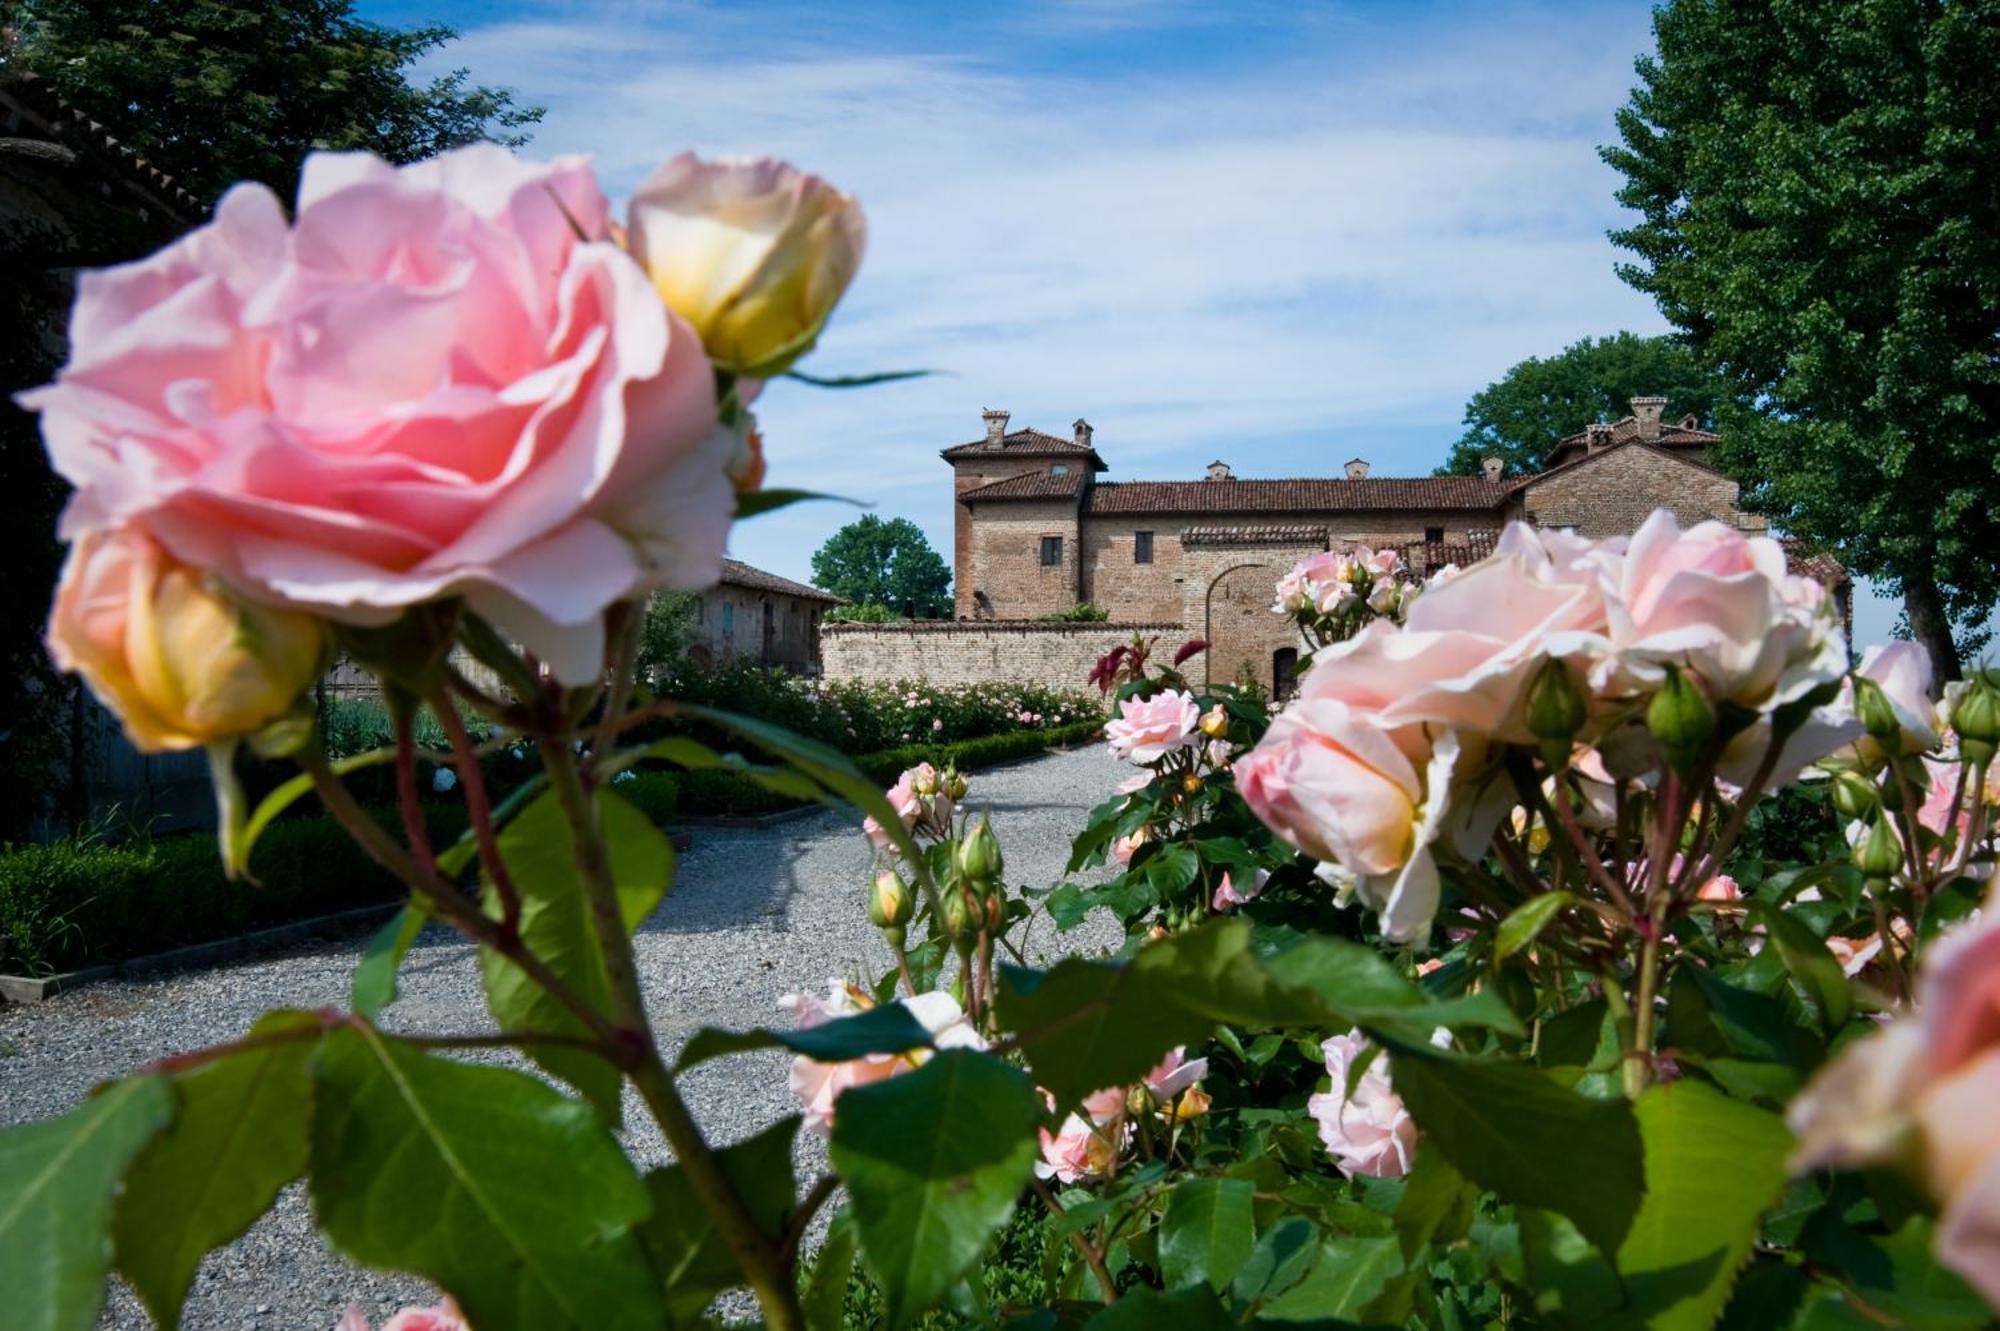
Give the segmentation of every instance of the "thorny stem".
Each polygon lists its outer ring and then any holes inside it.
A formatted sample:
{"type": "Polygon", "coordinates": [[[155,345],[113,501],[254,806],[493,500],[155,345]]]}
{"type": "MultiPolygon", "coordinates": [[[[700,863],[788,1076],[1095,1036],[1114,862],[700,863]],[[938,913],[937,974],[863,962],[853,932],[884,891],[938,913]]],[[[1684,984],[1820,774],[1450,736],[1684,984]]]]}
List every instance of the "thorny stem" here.
{"type": "Polygon", "coordinates": [[[499,851],[490,802],[483,774],[466,727],[449,697],[439,688],[432,697],[431,703],[449,740],[482,867],[501,900],[503,909],[502,930],[510,934],[518,933],[522,904],[522,899],[499,851]]]}
{"type": "Polygon", "coordinates": [[[1633,1005],[1633,1037],[1631,1053],[1623,1068],[1624,1088],[1628,1098],[1636,1099],[1650,1081],[1653,1068],[1652,1041],[1660,963],[1660,942],[1664,929],[1664,918],[1668,900],[1664,894],[1656,894],[1642,923],[1642,938],[1637,988],[1633,1005]]]}
{"type": "Polygon", "coordinates": [[[632,1078],[689,1181],[752,1287],[770,1331],[799,1331],[802,1322],[789,1265],[781,1260],[778,1247],[763,1231],[711,1149],[662,1059],[648,1020],[595,803],[585,787],[574,754],[560,734],[536,739],[551,785],[564,814],[583,893],[605,970],[620,1044],[633,1052],[632,1078]]]}
{"type": "Polygon", "coordinates": [[[426,871],[365,812],[333,772],[323,753],[309,746],[298,755],[325,808],[372,858],[471,940],[489,947],[508,959],[580,1020],[595,1035],[606,1057],[623,1067],[628,1060],[620,1048],[617,1032],[597,1008],[570,987],[516,937],[510,937],[468,897],[433,868],[426,871]]]}
{"type": "Polygon", "coordinates": [[[1579,863],[1591,879],[1598,884],[1628,918],[1636,913],[1631,897],[1601,861],[1584,832],[1573,810],[1566,790],[1558,783],[1555,800],[1544,800],[1538,788],[1534,792],[1534,800],[1546,810],[1552,808],[1579,863]]]}
{"type": "Polygon", "coordinates": [[[797,1205],[790,1218],[786,1233],[780,1243],[778,1256],[781,1263],[788,1267],[796,1255],[813,1218],[839,1187],[839,1180],[834,1174],[822,1174],[797,1205]]]}
{"type": "Polygon", "coordinates": [[[611,646],[609,666],[609,684],[598,726],[594,730],[590,746],[593,765],[600,762],[617,734],[619,719],[627,709],[644,617],[643,609],[635,603],[621,603],[612,607],[607,619],[606,633],[611,646]]]}
{"type": "MultiPolygon", "coordinates": [[[[1115,1282],[1106,1266],[1101,1251],[1079,1230],[1072,1230],[1071,1238],[1099,1285],[1103,1302],[1108,1306],[1115,1304],[1118,1298],[1115,1282]]],[[[1039,1198],[1052,1214],[1059,1219],[1067,1212],[1041,1178],[1030,1177],[1030,1184],[1039,1198]]]]}
{"type": "Polygon", "coordinates": [[[391,706],[394,732],[396,784],[405,838],[415,862],[433,877],[438,873],[435,858],[430,844],[416,785],[412,721],[414,709],[407,700],[391,706]]]}

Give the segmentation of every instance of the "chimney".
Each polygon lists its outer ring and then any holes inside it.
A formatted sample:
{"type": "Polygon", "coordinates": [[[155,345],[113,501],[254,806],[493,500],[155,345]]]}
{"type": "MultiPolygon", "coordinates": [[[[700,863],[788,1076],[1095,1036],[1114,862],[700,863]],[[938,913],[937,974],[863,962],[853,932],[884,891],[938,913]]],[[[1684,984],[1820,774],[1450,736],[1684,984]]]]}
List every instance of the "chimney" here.
{"type": "Polygon", "coordinates": [[[1010,414],[1007,410],[984,409],[981,414],[986,426],[986,442],[998,444],[1003,440],[1010,414]]]}
{"type": "Polygon", "coordinates": [[[1086,420],[1079,418],[1073,423],[1073,427],[1075,443],[1081,447],[1088,448],[1092,446],[1093,429],[1086,420]]]}
{"type": "Polygon", "coordinates": [[[1637,422],[1639,439],[1648,442],[1657,442],[1660,437],[1662,418],[1667,399],[1661,396],[1644,396],[1631,399],[1630,405],[1637,422]]]}
{"type": "Polygon", "coordinates": [[[1613,427],[1607,423],[1592,423],[1586,426],[1586,452],[1593,453],[1607,446],[1612,442],[1613,427]]]}
{"type": "Polygon", "coordinates": [[[1208,464],[1206,478],[1211,481],[1222,481],[1235,479],[1228,464],[1220,460],[1216,460],[1208,464]]]}
{"type": "Polygon", "coordinates": [[[1345,477],[1349,480],[1359,480],[1367,477],[1371,466],[1367,461],[1360,458],[1356,458],[1348,461],[1345,465],[1345,477]]]}
{"type": "Polygon", "coordinates": [[[1496,456],[1490,456],[1483,459],[1481,465],[1484,479],[1491,483],[1498,483],[1502,478],[1505,465],[1504,459],[1496,456]]]}

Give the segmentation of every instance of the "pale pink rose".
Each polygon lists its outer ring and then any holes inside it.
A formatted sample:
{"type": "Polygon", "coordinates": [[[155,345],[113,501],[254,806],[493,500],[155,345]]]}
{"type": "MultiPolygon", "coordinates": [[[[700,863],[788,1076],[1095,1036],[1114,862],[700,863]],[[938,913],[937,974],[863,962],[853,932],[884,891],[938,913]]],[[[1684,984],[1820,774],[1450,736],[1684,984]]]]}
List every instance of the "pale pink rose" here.
{"type": "Polygon", "coordinates": [[[1400,553],[1393,549],[1373,550],[1366,546],[1357,546],[1352,553],[1354,561],[1375,578],[1388,578],[1404,567],[1400,553]]]}
{"type": "MultiPolygon", "coordinates": [[[[791,1060],[787,1086],[802,1108],[807,1127],[822,1135],[830,1134],[838,1098],[851,1087],[882,1081],[917,1068],[929,1057],[929,1050],[921,1049],[895,1054],[874,1054],[838,1063],[822,1063],[800,1055],[791,1060]]],[[[983,1048],[984,1044],[954,999],[944,992],[926,992],[901,1003],[931,1035],[937,1048],[983,1048]]],[[[797,994],[783,996],[777,1005],[792,1016],[796,1027],[803,1029],[876,1006],[868,993],[833,980],[827,999],[797,994]]]]}
{"type": "MultiPolygon", "coordinates": [[[[885,798],[909,834],[941,839],[949,835],[954,806],[952,798],[942,788],[940,775],[932,764],[925,762],[901,773],[896,784],[884,791],[885,798]]],[[[877,850],[892,851],[894,846],[885,828],[873,816],[864,818],[863,830],[877,850]]]]}
{"type": "Polygon", "coordinates": [[[934,718],[931,724],[931,728],[934,733],[942,731],[945,726],[941,718],[934,718]]]}
{"type": "Polygon", "coordinates": [[[473,145],[400,169],[363,153],[312,153],[305,162],[294,221],[264,185],[239,184],[218,203],[213,219],[146,260],[82,275],[71,327],[71,357],[54,383],[19,399],[38,412],[53,465],[76,489],[63,518],[63,535],[128,524],[246,596],[362,625],[386,624],[410,606],[456,596],[516,638],[569,684],[594,680],[603,665],[605,608],[656,587],[699,588],[713,584],[735,504],[726,468],[737,441],[717,423],[712,369],[693,330],[664,307],[639,267],[609,239],[605,201],[585,158],[530,164],[493,145],[473,145]]]}
{"type": "Polygon", "coordinates": [[[1275,719],[1258,745],[1234,763],[1238,787],[1255,814],[1290,844],[1320,860],[1334,860],[1354,874],[1383,874],[1399,868],[1410,856],[1416,807],[1424,795],[1417,766],[1395,736],[1343,701],[1304,698],[1275,719]]]}
{"type": "Polygon", "coordinates": [[[1149,771],[1141,771],[1114,786],[1114,793],[1122,795],[1134,793],[1147,787],[1155,779],[1155,775],[1149,771]]]}
{"type": "Polygon", "coordinates": [[[1788,1118],[1799,1143],[1794,1167],[1853,1166],[1899,1159],[1912,1137],[1919,1145],[1923,1178],[1944,1211],[1934,1240],[1940,1260],[1971,1282],[1990,1302],[2000,1306],[2000,1116],[1992,1111],[2000,1095],[2000,921],[1979,919],[1960,926],[1931,945],[1919,983],[1915,1014],[1893,1021],[1875,1036],[1850,1045],[1820,1072],[1792,1105],[1788,1118]]]}
{"type": "Polygon", "coordinates": [[[1129,865],[1133,857],[1149,838],[1149,829],[1143,826],[1130,833],[1115,839],[1112,846],[1112,856],[1115,862],[1121,865],[1129,865]]]}
{"type": "Polygon", "coordinates": [[[1698,900],[1713,902],[1734,902],[1742,899],[1743,894],[1740,886],[1733,877],[1727,874],[1718,874],[1702,884],[1695,895],[1698,900]]]}
{"type": "Polygon", "coordinates": [[[1310,1097],[1306,1108],[1317,1124],[1324,1147],[1342,1173],[1348,1176],[1400,1177],[1411,1167],[1419,1133],[1416,1125],[1392,1086],[1385,1057],[1378,1055],[1361,1076],[1351,1097],[1346,1090],[1350,1069],[1366,1050],[1367,1042],[1357,1033],[1351,1032],[1324,1040],[1322,1050],[1331,1085],[1330,1090],[1310,1097]]]}
{"type": "Polygon", "coordinates": [[[1159,1064],[1144,1076],[1143,1083],[1154,1099],[1166,1102],[1196,1086],[1206,1074],[1208,1066],[1206,1059],[1186,1060],[1184,1047],[1176,1047],[1167,1054],[1159,1064]]]}
{"type": "Polygon", "coordinates": [[[1257,869],[1247,891],[1239,889],[1228,872],[1223,874],[1212,896],[1211,908],[1218,912],[1227,912],[1252,900],[1261,894],[1269,875],[1267,871],[1257,869]]]}
{"type": "MultiPolygon", "coordinates": [[[[404,1308],[383,1324],[381,1331],[468,1331],[462,1314],[449,1298],[441,1304],[427,1308],[404,1308]]],[[[349,1304],[335,1331],[369,1331],[369,1322],[358,1306],[349,1304]]]]}
{"type": "Polygon", "coordinates": [[[1107,1088],[1093,1093],[1084,1100],[1081,1114],[1067,1115],[1054,1134],[1045,1129],[1039,1131],[1042,1159],[1033,1166],[1037,1177],[1071,1183],[1107,1173],[1122,1150],[1130,1130],[1125,1118],[1126,1094],[1124,1088],[1107,1088]]]}
{"type": "Polygon", "coordinates": [[[1795,699],[1846,673],[1846,646],[1823,588],[1787,573],[1784,551],[1773,538],[1750,535],[1712,520],[1681,531],[1671,511],[1655,510],[1633,537],[1610,586],[1605,647],[1591,679],[1599,689],[1633,690],[1656,687],[1671,664],[1697,675],[1712,697],[1763,711],[1795,699]]]}
{"type": "Polygon", "coordinates": [[[1194,698],[1183,690],[1164,690],[1143,698],[1128,698],[1120,703],[1120,716],[1106,724],[1105,733],[1110,751],[1114,756],[1142,765],[1149,765],[1190,744],[1200,718],[1200,710],[1194,698]]]}
{"type": "MultiPolygon", "coordinates": [[[[1902,754],[1917,754],[1936,747],[1940,741],[1938,711],[1929,694],[1934,670],[1926,649],[1915,641],[1895,641],[1885,644],[1874,644],[1865,649],[1855,675],[1875,682],[1895,713],[1902,735],[1902,754]]],[[[1852,707],[1853,686],[1850,682],[1843,690],[1848,706],[1852,707]]]]}

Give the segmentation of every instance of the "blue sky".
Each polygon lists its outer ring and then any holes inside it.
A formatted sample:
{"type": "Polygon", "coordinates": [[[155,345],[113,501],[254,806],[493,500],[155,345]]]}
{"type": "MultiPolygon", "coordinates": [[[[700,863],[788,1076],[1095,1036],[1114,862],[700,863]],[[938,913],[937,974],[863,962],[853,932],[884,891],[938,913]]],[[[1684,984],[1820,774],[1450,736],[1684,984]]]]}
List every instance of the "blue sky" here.
{"type": "MultiPolygon", "coordinates": [[[[1596,158],[1650,39],[1648,4],[1228,4],[1095,0],[1008,4],[722,4],[579,0],[494,4],[362,0],[364,14],[385,23],[450,22],[463,35],[437,59],[549,108],[528,152],[590,151],[616,200],[673,151],[782,154],[859,195],[870,217],[870,252],[851,293],[806,368],[821,375],[932,366],[937,377],[844,394],[778,383],[758,403],[776,485],[839,492],[916,521],[949,552],[949,475],[936,450],[980,435],[982,407],[1058,434],[1085,416],[1115,478],[1195,478],[1217,456],[1246,476],[1325,475],[1355,455],[1387,474],[1427,474],[1458,434],[1465,399],[1521,359],[1615,330],[1665,331],[1656,310],[1614,276],[1615,175],[1596,158]]],[[[807,577],[811,552],[854,511],[822,503],[741,524],[732,553],[783,574],[807,577]]],[[[1885,637],[1894,607],[1858,605],[1858,639],[1885,637]]]]}

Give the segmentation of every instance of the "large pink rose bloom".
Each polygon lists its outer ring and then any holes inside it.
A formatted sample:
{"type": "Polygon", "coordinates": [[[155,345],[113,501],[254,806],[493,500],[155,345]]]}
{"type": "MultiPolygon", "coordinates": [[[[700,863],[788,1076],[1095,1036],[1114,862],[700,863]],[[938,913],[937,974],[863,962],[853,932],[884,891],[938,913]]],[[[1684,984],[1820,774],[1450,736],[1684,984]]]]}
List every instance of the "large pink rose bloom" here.
{"type": "Polygon", "coordinates": [[[1851,1045],[1820,1072],[1792,1106],[1788,1119],[1799,1140],[1797,1167],[1850,1166],[1893,1160],[1911,1161],[1943,1209],[1935,1240],[1940,1259],[1977,1287],[1989,1302],[2000,1308],[2000,1116],[1993,1107],[2000,1099],[2000,916],[1965,924],[1931,946],[1919,985],[1916,1015],[1895,1021],[1872,1038],[1851,1045]]]}
{"type": "Polygon", "coordinates": [[[1716,521],[1701,522],[1683,533],[1671,511],[1656,510],[1632,538],[1607,599],[1609,641],[1592,679],[1601,688],[1647,689],[1660,683],[1668,664],[1683,666],[1699,677],[1712,696],[1762,711],[1798,698],[1846,673],[1846,647],[1824,589],[1809,579],[1788,574],[1783,549],[1770,537],[1750,536],[1716,521]]]}
{"type": "MultiPolygon", "coordinates": [[[[807,1127],[823,1136],[831,1133],[838,1098],[849,1088],[889,1079],[919,1067],[930,1055],[928,1048],[894,1054],[873,1054],[837,1063],[820,1062],[801,1055],[792,1059],[787,1085],[802,1109],[807,1127]]],[[[984,1043],[955,1000],[945,992],[925,992],[901,1003],[926,1030],[937,1048],[984,1048],[984,1043]]],[[[804,1029],[866,1010],[875,1005],[867,993],[833,980],[826,999],[796,993],[779,999],[779,1008],[791,1015],[797,1028],[804,1029]]]]}
{"type": "Polygon", "coordinates": [[[1384,1058],[1377,1056],[1361,1076],[1351,1097],[1346,1090],[1350,1070],[1369,1046],[1363,1038],[1353,1032],[1324,1040],[1322,1050],[1331,1090],[1309,1097],[1307,1109],[1317,1123],[1322,1143],[1337,1167],[1347,1176],[1400,1177],[1410,1170],[1418,1138],[1418,1128],[1393,1088],[1384,1058]]]}
{"type": "Polygon", "coordinates": [[[1194,698],[1184,691],[1165,690],[1143,698],[1128,698],[1120,703],[1120,716],[1106,724],[1105,733],[1109,749],[1114,756],[1142,765],[1147,765],[1195,742],[1193,736],[1200,718],[1200,709],[1194,698]]]}
{"type": "Polygon", "coordinates": [[[400,169],[367,154],[314,153],[305,164],[293,223],[265,186],[242,184],[223,197],[213,220],[144,261],[83,275],[71,327],[72,356],[55,383],[20,398],[38,412],[54,467],[77,488],[62,524],[65,537],[120,523],[142,528],[182,562],[218,574],[245,595],[359,624],[384,624],[412,605],[458,595],[548,663],[562,681],[584,682],[602,667],[605,607],[653,587],[695,588],[713,583],[734,504],[725,470],[734,440],[717,426],[712,373],[696,334],[665,308],[641,269],[608,238],[606,203],[584,158],[535,165],[483,144],[400,169]]]}

